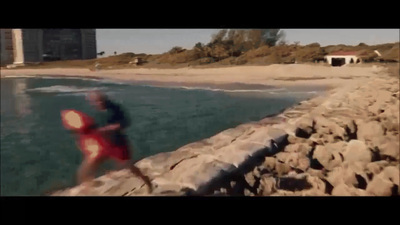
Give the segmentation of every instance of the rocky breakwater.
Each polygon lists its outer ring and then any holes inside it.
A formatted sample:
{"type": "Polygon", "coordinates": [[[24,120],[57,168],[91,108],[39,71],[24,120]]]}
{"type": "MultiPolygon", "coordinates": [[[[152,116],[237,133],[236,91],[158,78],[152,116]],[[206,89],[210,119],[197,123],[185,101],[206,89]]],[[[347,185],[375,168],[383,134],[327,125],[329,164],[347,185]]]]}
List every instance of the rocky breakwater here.
{"type": "Polygon", "coordinates": [[[271,157],[266,157],[262,165],[255,167],[254,171],[248,173],[244,176],[251,188],[245,189],[245,195],[276,196],[384,196],[399,195],[399,79],[394,77],[371,78],[369,82],[350,85],[333,90],[330,96],[324,100],[314,99],[285,112],[284,115],[288,116],[306,108],[309,112],[299,117],[288,119],[288,125],[293,126],[294,132],[289,133],[288,140],[289,144],[280,152],[271,157]]]}
{"type": "Polygon", "coordinates": [[[380,196],[399,195],[399,87],[398,78],[386,77],[380,78],[372,78],[366,83],[352,83],[330,91],[328,96],[321,96],[305,101],[275,117],[269,117],[257,122],[245,124],[226,130],[211,137],[182,147],[175,151],[158,154],[144,159],[135,164],[150,177],[154,186],[154,192],[147,195],[147,188],[141,180],[133,176],[126,170],[117,171],[96,179],[92,190],[83,194],[81,186],[55,192],[54,196],[101,195],[99,196],[184,195],[214,195],[279,196],[284,195],[317,196],[340,195],[366,196],[373,195],[380,196]]]}

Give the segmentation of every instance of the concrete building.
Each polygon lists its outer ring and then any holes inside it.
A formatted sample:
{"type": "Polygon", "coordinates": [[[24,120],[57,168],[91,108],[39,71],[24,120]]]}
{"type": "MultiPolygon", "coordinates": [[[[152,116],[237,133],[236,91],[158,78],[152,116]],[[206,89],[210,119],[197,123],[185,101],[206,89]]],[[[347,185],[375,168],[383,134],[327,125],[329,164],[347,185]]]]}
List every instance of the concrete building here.
{"type": "Polygon", "coordinates": [[[13,39],[13,52],[14,64],[21,64],[39,62],[43,61],[43,31],[40,29],[12,29],[13,39]]]}
{"type": "Polygon", "coordinates": [[[0,29],[0,46],[1,50],[0,61],[1,66],[5,66],[5,65],[13,63],[13,48],[12,33],[12,29],[0,29]]]}
{"type": "Polygon", "coordinates": [[[82,59],[90,59],[97,58],[97,51],[96,34],[96,30],[94,29],[81,29],[82,50],[82,59]]]}
{"type": "Polygon", "coordinates": [[[65,60],[88,59],[92,59],[97,57],[96,40],[96,34],[95,29],[44,29],[43,32],[43,51],[45,56],[44,61],[59,60],[65,60]]]}
{"type": "Polygon", "coordinates": [[[327,63],[333,66],[341,66],[345,64],[359,63],[363,62],[357,53],[358,52],[352,52],[340,51],[338,52],[334,52],[324,57],[326,59],[327,63]]]}
{"type": "Polygon", "coordinates": [[[2,65],[13,63],[16,64],[22,64],[40,62],[45,61],[64,60],[92,59],[97,57],[96,40],[96,34],[95,29],[1,29],[1,49],[2,65]]]}

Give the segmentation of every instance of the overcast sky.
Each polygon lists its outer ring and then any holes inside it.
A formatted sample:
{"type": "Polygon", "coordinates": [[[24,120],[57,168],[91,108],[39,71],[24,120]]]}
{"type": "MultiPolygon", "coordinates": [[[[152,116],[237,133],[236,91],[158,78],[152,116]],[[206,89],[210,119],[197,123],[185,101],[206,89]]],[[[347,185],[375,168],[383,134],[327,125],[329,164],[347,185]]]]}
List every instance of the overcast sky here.
{"type": "MultiPolygon", "coordinates": [[[[177,46],[189,49],[193,47],[198,42],[207,43],[211,40],[211,35],[219,31],[217,29],[97,29],[97,46],[98,52],[105,51],[106,55],[110,55],[116,50],[118,54],[128,52],[154,54],[163,53],[169,51],[172,47],[177,46]]],[[[290,44],[298,40],[302,46],[310,43],[317,42],[324,46],[334,44],[338,44],[357,45],[361,42],[371,45],[399,41],[399,29],[283,29],[286,34],[286,39],[290,44]]]]}

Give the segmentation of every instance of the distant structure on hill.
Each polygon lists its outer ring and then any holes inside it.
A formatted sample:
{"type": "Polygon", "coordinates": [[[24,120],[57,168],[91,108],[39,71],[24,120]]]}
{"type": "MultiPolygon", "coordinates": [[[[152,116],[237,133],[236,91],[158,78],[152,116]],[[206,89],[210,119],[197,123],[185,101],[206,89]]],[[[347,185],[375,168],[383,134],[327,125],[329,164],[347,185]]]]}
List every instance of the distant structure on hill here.
{"type": "Polygon", "coordinates": [[[96,33],[95,29],[1,29],[1,65],[3,66],[12,63],[17,65],[20,64],[33,63],[47,61],[63,60],[86,59],[92,59],[97,57],[96,50],[96,33]]]}
{"type": "Polygon", "coordinates": [[[325,56],[327,63],[333,66],[341,66],[345,64],[352,64],[361,63],[362,61],[357,52],[351,51],[337,51],[339,52],[334,52],[329,54],[325,56]]]}

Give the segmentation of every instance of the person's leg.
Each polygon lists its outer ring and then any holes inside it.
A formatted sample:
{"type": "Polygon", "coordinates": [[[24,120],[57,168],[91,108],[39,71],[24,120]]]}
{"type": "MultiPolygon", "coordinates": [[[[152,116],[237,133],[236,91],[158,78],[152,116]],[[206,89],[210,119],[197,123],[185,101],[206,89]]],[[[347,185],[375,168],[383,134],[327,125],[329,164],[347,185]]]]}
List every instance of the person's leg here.
{"type": "Polygon", "coordinates": [[[124,161],[119,161],[118,166],[120,168],[128,168],[133,175],[138,177],[143,180],[143,182],[147,185],[148,189],[148,192],[151,193],[152,191],[152,185],[149,177],[143,174],[140,169],[133,164],[133,162],[132,162],[128,160],[124,161]]]}
{"type": "Polygon", "coordinates": [[[78,184],[87,183],[95,178],[95,174],[100,165],[104,160],[104,158],[100,158],[92,159],[85,157],[85,158],[80,167],[78,171],[78,177],[77,175],[78,180],[78,184]]]}
{"type": "Polygon", "coordinates": [[[132,146],[125,135],[120,135],[122,136],[118,136],[118,144],[125,147],[120,148],[121,154],[119,158],[119,166],[125,168],[129,168],[132,174],[141,178],[148,187],[148,192],[151,193],[152,191],[152,185],[150,180],[148,176],[144,175],[139,168],[137,168],[131,160],[132,158],[133,150],[131,146],[132,146]]]}

